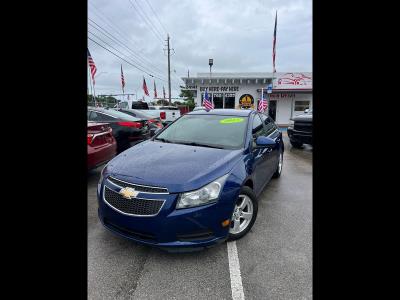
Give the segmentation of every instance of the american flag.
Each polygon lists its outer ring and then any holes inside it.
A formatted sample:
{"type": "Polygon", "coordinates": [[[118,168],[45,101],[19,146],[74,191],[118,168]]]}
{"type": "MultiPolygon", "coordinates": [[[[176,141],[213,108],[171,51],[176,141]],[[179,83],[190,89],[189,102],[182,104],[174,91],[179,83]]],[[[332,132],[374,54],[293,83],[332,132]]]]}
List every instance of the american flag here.
{"type": "Polygon", "coordinates": [[[149,96],[149,94],[145,80],[144,76],[143,79],[143,88],[145,95],[149,96]]]}
{"type": "Polygon", "coordinates": [[[121,65],[121,81],[123,93],[124,93],[125,82],[123,73],[122,64],[121,65]]]}
{"type": "Polygon", "coordinates": [[[163,97],[165,100],[166,96],[165,89],[163,85],[163,97]]]}
{"type": "Polygon", "coordinates": [[[204,96],[203,105],[205,107],[206,111],[208,111],[214,108],[213,104],[212,103],[209,99],[209,96],[206,89],[204,96]]]}
{"type": "Polygon", "coordinates": [[[157,92],[156,88],[155,79],[154,81],[154,98],[157,98],[157,92]]]}
{"type": "Polygon", "coordinates": [[[97,69],[93,60],[88,49],[87,48],[88,62],[90,69],[91,74],[93,83],[93,85],[95,84],[95,80],[94,77],[97,71],[97,69]]]}
{"type": "Polygon", "coordinates": [[[266,110],[267,106],[267,102],[264,98],[263,94],[263,90],[262,88],[261,95],[261,99],[258,104],[258,111],[260,112],[264,112],[266,110]]]}
{"type": "Polygon", "coordinates": [[[274,74],[276,72],[275,65],[276,48],[276,38],[277,22],[277,11],[276,13],[275,24],[274,28],[273,45],[273,51],[272,55],[273,59],[273,70],[274,74]]]}

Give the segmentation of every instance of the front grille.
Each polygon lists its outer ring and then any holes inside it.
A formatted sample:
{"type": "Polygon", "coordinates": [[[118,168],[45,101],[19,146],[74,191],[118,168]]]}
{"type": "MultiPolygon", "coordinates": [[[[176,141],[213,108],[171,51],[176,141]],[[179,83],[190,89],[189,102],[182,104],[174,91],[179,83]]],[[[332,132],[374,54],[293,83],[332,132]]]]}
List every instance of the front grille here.
{"type": "Polygon", "coordinates": [[[104,191],[104,200],[113,208],[123,213],[131,215],[144,216],[153,216],[158,214],[165,200],[149,199],[135,198],[131,199],[127,199],[118,193],[112,190],[105,186],[104,191]]]}
{"type": "Polygon", "coordinates": [[[118,186],[123,187],[130,187],[135,189],[136,191],[146,193],[161,193],[166,194],[168,193],[168,189],[166,188],[157,187],[145,186],[129,183],[122,181],[112,177],[108,177],[108,180],[118,186]]]}
{"type": "Polygon", "coordinates": [[[306,132],[310,132],[311,134],[312,130],[312,123],[310,122],[305,123],[295,122],[294,125],[294,130],[306,132]]]}
{"type": "Polygon", "coordinates": [[[135,238],[145,240],[150,240],[155,241],[156,239],[156,237],[154,235],[146,233],[141,232],[133,231],[124,227],[119,226],[110,222],[107,218],[104,218],[104,224],[110,228],[123,234],[134,237],[135,238]]]}

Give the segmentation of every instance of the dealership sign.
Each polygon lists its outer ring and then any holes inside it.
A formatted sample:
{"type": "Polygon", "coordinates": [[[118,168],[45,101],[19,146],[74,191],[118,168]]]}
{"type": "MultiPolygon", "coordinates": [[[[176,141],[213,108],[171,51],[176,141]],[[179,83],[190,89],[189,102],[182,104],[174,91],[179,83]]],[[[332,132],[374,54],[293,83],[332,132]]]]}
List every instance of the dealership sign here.
{"type": "Polygon", "coordinates": [[[275,78],[274,79],[274,85],[273,83],[274,90],[291,90],[289,89],[298,90],[311,90],[312,88],[312,73],[283,73],[285,74],[280,74],[275,78]]]}

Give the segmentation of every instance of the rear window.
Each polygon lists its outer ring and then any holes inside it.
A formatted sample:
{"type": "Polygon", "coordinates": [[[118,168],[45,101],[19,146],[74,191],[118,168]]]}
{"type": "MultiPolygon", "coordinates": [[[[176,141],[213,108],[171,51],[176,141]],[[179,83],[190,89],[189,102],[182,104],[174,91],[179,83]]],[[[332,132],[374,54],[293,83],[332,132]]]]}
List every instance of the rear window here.
{"type": "Polygon", "coordinates": [[[145,102],[137,101],[135,102],[136,101],[132,102],[132,107],[130,108],[135,109],[141,109],[148,110],[149,108],[148,104],[145,102]]]}
{"type": "Polygon", "coordinates": [[[98,113],[102,114],[106,114],[116,118],[119,119],[129,121],[137,121],[141,120],[137,118],[130,115],[129,114],[114,110],[111,109],[109,110],[100,111],[99,109],[98,113]]]}

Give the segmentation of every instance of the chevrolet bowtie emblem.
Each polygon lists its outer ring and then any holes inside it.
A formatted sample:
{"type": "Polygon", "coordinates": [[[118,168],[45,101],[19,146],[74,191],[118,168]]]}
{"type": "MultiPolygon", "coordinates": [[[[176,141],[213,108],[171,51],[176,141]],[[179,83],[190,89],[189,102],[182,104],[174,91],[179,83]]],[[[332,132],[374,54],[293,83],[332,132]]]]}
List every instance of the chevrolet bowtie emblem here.
{"type": "Polygon", "coordinates": [[[128,187],[124,187],[126,188],[122,188],[119,192],[119,194],[123,196],[124,198],[129,199],[134,198],[140,193],[134,190],[135,189],[128,187]]]}

